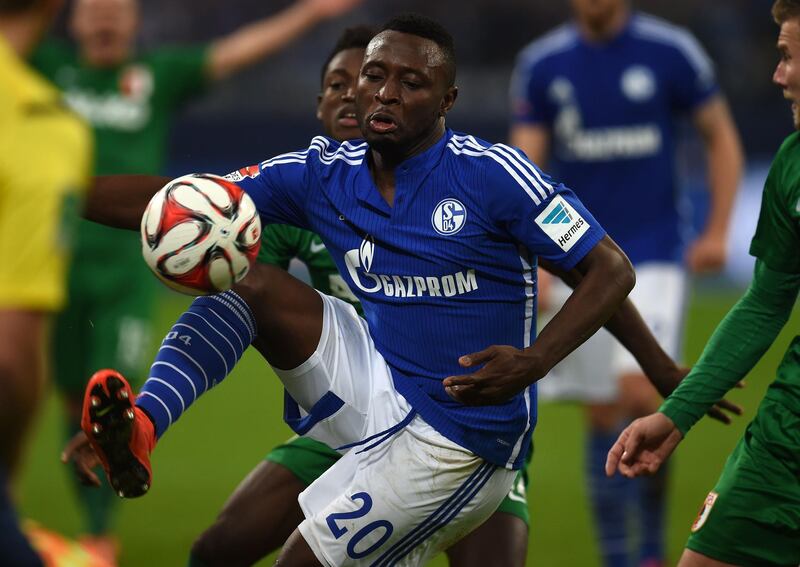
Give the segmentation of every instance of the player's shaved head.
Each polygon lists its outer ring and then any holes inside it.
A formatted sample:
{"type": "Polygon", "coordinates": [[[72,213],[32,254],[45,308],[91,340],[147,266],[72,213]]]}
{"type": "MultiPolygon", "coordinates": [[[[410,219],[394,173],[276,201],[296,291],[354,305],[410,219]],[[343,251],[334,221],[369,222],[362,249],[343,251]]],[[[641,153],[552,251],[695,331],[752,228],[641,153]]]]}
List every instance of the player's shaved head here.
{"type": "MultiPolygon", "coordinates": [[[[456,61],[454,41],[449,32],[438,22],[416,13],[407,13],[396,17],[388,21],[381,27],[380,31],[395,31],[421,37],[432,41],[438,49],[438,53],[433,52],[428,55],[432,64],[441,65],[445,68],[448,80],[448,86],[452,86],[455,82],[456,72],[456,61]]],[[[378,36],[375,41],[379,41],[378,36]]]]}
{"type": "Polygon", "coordinates": [[[774,19],[779,25],[791,19],[800,18],[800,0],[776,0],[772,7],[772,14],[774,19]]]}

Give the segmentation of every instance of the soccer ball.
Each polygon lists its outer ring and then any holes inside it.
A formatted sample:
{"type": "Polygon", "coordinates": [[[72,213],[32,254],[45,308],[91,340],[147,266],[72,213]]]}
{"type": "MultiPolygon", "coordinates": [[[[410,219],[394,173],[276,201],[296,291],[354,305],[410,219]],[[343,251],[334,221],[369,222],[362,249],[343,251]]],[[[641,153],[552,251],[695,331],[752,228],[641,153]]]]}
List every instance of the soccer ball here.
{"type": "Polygon", "coordinates": [[[153,196],[144,213],[141,224],[142,251],[145,261],[158,278],[171,288],[190,295],[207,295],[227,290],[246,275],[256,258],[260,244],[261,228],[260,219],[252,199],[237,185],[219,176],[208,174],[191,174],[172,180],[153,196]]]}

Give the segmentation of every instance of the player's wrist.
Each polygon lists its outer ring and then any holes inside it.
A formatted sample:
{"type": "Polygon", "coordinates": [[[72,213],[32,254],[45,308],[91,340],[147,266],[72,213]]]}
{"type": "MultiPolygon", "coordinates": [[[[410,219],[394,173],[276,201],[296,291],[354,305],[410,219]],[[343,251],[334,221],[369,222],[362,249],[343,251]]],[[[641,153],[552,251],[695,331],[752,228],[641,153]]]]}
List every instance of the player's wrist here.
{"type": "Polygon", "coordinates": [[[667,399],[659,408],[657,413],[661,415],[670,422],[671,426],[680,433],[683,439],[697,420],[693,413],[685,411],[673,404],[667,399]]]}

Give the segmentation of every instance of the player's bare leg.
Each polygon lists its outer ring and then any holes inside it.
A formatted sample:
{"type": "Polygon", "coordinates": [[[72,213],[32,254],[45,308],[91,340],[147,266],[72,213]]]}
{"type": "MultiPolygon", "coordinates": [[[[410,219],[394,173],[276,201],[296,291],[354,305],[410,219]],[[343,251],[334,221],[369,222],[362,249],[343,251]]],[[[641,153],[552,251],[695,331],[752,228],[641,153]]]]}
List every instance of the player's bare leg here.
{"type": "Polygon", "coordinates": [[[680,559],[677,567],[737,567],[736,565],[719,561],[702,554],[696,552],[689,549],[685,549],[680,559]]]}
{"type": "Polygon", "coordinates": [[[280,369],[289,369],[297,367],[308,359],[317,348],[322,331],[323,315],[322,301],[317,291],[278,267],[262,264],[255,264],[246,278],[234,287],[234,291],[244,299],[254,314],[258,330],[258,334],[253,344],[271,365],[280,369]]]}
{"type": "Polygon", "coordinates": [[[503,512],[495,512],[487,521],[454,545],[449,548],[446,552],[451,567],[524,567],[526,563],[528,540],[528,527],[523,520],[514,515],[503,512]]]}
{"type": "Polygon", "coordinates": [[[198,538],[192,547],[192,558],[209,567],[233,567],[252,565],[269,553],[281,547],[304,517],[297,499],[305,486],[288,468],[273,462],[263,461],[242,481],[226,503],[213,525],[198,538]]]}
{"type": "Polygon", "coordinates": [[[322,565],[316,557],[308,544],[300,533],[299,530],[295,529],[284,545],[280,555],[274,564],[277,567],[322,567],[322,565]]]}

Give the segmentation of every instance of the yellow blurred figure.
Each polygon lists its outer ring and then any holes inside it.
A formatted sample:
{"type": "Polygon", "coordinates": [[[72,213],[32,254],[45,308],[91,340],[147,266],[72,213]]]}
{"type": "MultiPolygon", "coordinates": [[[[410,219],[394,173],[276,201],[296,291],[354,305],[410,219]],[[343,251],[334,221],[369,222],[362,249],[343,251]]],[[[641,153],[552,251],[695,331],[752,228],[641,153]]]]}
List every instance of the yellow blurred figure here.
{"type": "Polygon", "coordinates": [[[90,167],[90,133],[80,120],[65,108],[56,89],[29,68],[24,60],[42,36],[60,6],[60,0],[0,0],[0,546],[3,566],[33,566],[41,564],[18,527],[9,486],[19,461],[26,433],[38,406],[45,374],[46,344],[49,315],[61,308],[65,298],[65,276],[70,244],[69,227],[74,224],[82,190],[87,186],[90,167]]]}

